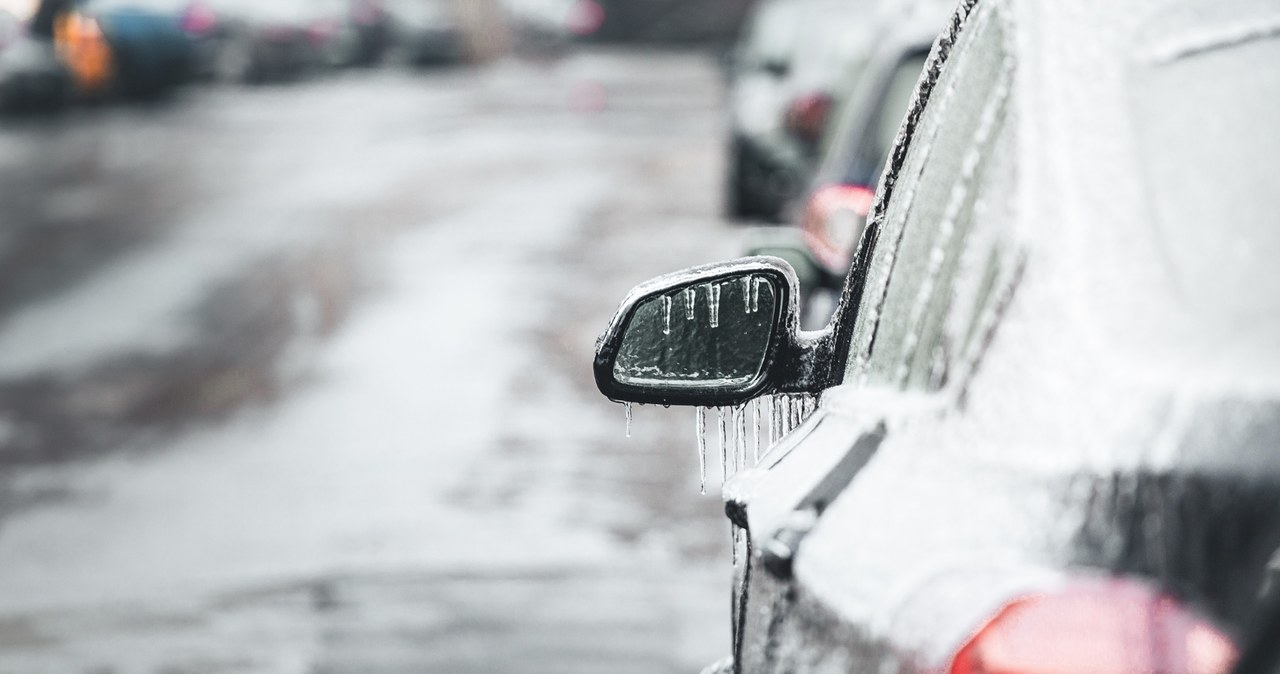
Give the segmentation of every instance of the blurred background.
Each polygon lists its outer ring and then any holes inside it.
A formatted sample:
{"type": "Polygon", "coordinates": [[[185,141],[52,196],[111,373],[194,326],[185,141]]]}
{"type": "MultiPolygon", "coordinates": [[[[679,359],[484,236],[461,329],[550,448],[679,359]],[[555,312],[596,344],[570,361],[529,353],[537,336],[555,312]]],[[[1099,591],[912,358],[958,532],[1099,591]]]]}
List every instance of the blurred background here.
{"type": "MultiPolygon", "coordinates": [[[[877,24],[856,12],[906,2],[687,0],[0,0],[0,672],[300,672],[692,672],[729,652],[729,528],[716,495],[701,496],[692,411],[636,408],[633,422],[596,392],[589,368],[595,338],[626,291],[638,281],[685,266],[737,256],[798,228],[744,229],[742,222],[824,225],[861,207],[874,176],[861,176],[806,211],[804,188],[814,177],[827,123],[867,62],[877,24]]],[[[836,249],[825,266],[795,260],[808,285],[837,287],[848,256],[836,249]]],[[[879,95],[904,106],[930,38],[899,55],[914,68],[879,95]]],[[[935,34],[946,11],[934,11],[926,34],[935,34]]],[[[837,248],[857,232],[836,230],[837,248]]]]}

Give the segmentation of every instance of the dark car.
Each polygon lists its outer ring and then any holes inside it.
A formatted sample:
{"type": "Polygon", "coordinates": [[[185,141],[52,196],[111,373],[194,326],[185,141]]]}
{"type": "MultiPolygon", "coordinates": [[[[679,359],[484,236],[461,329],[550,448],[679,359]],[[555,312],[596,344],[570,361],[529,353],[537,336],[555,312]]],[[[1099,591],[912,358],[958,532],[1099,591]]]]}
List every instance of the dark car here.
{"type": "Polygon", "coordinates": [[[196,61],[195,46],[181,28],[178,14],[163,0],[43,0],[38,3],[29,23],[31,38],[50,45],[68,76],[70,87],[79,98],[91,98],[116,95],[135,97],[156,97],[170,92],[192,79],[196,61]]]}
{"type": "Polygon", "coordinates": [[[815,160],[818,141],[824,129],[835,85],[850,61],[872,46],[876,0],[767,0],[758,7],[732,56],[730,98],[730,131],[725,201],[727,215],[733,218],[781,221],[787,204],[803,186],[815,160]]]}
{"type": "Polygon", "coordinates": [[[1077,0],[1071,3],[964,0],[934,47],[893,148],[834,321],[822,332],[798,332],[794,272],[780,260],[753,258],[694,269],[648,282],[629,294],[598,344],[593,370],[601,391],[615,401],[666,405],[718,406],[727,418],[723,499],[734,533],[733,654],[711,672],[1228,673],[1274,585],[1280,526],[1280,279],[1277,274],[1280,167],[1280,5],[1252,0],[1077,0]]]}
{"type": "MultiPolygon", "coordinates": [[[[161,0],[81,0],[73,4],[63,21],[71,24],[90,22],[97,26],[110,51],[111,89],[114,93],[135,97],[152,97],[170,92],[192,80],[196,73],[197,53],[193,41],[182,29],[180,12],[174,3],[161,0]]],[[[64,53],[74,53],[75,49],[64,49],[64,53]]],[[[94,59],[91,51],[85,58],[94,59]]],[[[75,41],[76,37],[67,37],[67,41],[75,41]]]]}
{"type": "Polygon", "coordinates": [[[226,82],[259,83],[279,82],[297,79],[324,67],[335,67],[355,63],[360,50],[359,36],[347,11],[347,4],[341,0],[271,0],[265,3],[254,0],[193,0],[188,9],[186,23],[188,32],[198,37],[204,51],[204,69],[215,79],[226,82]]]}
{"type": "Polygon", "coordinates": [[[757,0],[575,0],[575,33],[583,39],[602,42],[660,43],[719,45],[728,44],[737,34],[757,0]]]}
{"type": "Polygon", "coordinates": [[[461,62],[467,57],[465,33],[452,0],[385,0],[390,19],[393,47],[404,61],[419,66],[447,64],[461,62]]]}

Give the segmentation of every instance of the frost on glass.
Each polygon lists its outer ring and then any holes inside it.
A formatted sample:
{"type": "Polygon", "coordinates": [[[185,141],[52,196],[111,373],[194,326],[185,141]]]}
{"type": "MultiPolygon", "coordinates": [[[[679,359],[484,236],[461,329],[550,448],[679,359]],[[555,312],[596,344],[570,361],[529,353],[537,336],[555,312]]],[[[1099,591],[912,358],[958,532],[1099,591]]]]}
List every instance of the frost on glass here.
{"type": "Polygon", "coordinates": [[[626,329],[613,370],[615,380],[621,384],[640,387],[738,387],[750,384],[761,374],[770,343],[777,306],[777,292],[769,279],[761,276],[747,276],[712,281],[649,299],[637,307],[626,329]]]}

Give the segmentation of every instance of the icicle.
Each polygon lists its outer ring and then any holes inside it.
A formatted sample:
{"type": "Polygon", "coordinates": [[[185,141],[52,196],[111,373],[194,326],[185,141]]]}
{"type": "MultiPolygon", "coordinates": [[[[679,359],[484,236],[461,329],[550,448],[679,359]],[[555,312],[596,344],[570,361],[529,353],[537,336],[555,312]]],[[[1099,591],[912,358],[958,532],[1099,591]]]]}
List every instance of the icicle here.
{"type": "Polygon", "coordinates": [[[782,435],[781,430],[782,409],[781,408],[781,395],[776,395],[770,398],[770,437],[771,445],[779,441],[782,435]]]}
{"type": "Polygon", "coordinates": [[[706,438],[705,415],[705,408],[699,405],[696,409],[696,431],[698,444],[699,464],[700,486],[700,493],[706,495],[706,438]]]}
{"type": "Polygon", "coordinates": [[[735,411],[735,424],[737,437],[736,442],[738,471],[746,468],[746,455],[747,439],[746,416],[746,409],[745,404],[738,406],[735,411]]]}
{"type": "Polygon", "coordinates": [[[626,437],[631,438],[632,417],[633,413],[631,402],[624,403],[626,423],[626,437]]]}
{"type": "Polygon", "coordinates": [[[730,524],[731,528],[731,532],[732,564],[736,567],[738,560],[739,534],[739,527],[731,522],[730,524]]]}
{"type": "Polygon", "coordinates": [[[751,313],[758,313],[760,309],[759,305],[760,287],[762,283],[768,282],[764,279],[756,277],[752,277],[753,279],[751,291],[751,313]]]}
{"type": "Polygon", "coordinates": [[[728,482],[728,449],[724,429],[724,407],[716,407],[716,414],[717,420],[719,427],[719,445],[721,445],[721,482],[728,482]]]}
{"type": "Polygon", "coordinates": [[[747,315],[753,313],[751,298],[753,285],[752,278],[754,277],[747,276],[742,278],[744,311],[747,315]]]}
{"type": "Polygon", "coordinates": [[[752,422],[754,431],[753,435],[754,439],[753,462],[753,467],[759,463],[761,445],[761,401],[759,397],[752,401],[752,422]]]}
{"type": "Polygon", "coordinates": [[[696,290],[691,287],[684,290],[686,309],[686,320],[690,321],[695,320],[696,316],[695,312],[696,298],[696,290]]]}
{"type": "Polygon", "coordinates": [[[718,328],[720,322],[719,318],[720,310],[720,300],[722,288],[719,284],[713,283],[708,286],[709,290],[710,318],[710,328],[718,328]]]}
{"type": "Polygon", "coordinates": [[[665,296],[662,298],[663,306],[664,324],[663,331],[664,335],[670,335],[671,329],[671,319],[673,299],[669,296],[665,296]]]}

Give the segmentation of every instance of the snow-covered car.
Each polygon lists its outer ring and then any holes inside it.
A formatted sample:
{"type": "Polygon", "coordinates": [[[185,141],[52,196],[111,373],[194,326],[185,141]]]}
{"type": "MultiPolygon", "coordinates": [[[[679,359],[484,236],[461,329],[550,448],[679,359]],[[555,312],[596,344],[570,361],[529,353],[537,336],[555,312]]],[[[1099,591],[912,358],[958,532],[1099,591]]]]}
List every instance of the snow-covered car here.
{"type": "Polygon", "coordinates": [[[795,274],[781,259],[752,258],[691,269],[641,284],[625,299],[597,345],[593,371],[602,394],[622,403],[694,406],[699,438],[715,425],[722,468],[724,505],[734,533],[733,653],[707,672],[1079,672],[1226,673],[1275,587],[1280,530],[1280,279],[1273,266],[1280,253],[1280,117],[1280,6],[1267,0],[1080,0],[1064,3],[1023,0],[964,0],[934,45],[889,157],[835,317],[821,332],[798,331],[795,274]]]}

